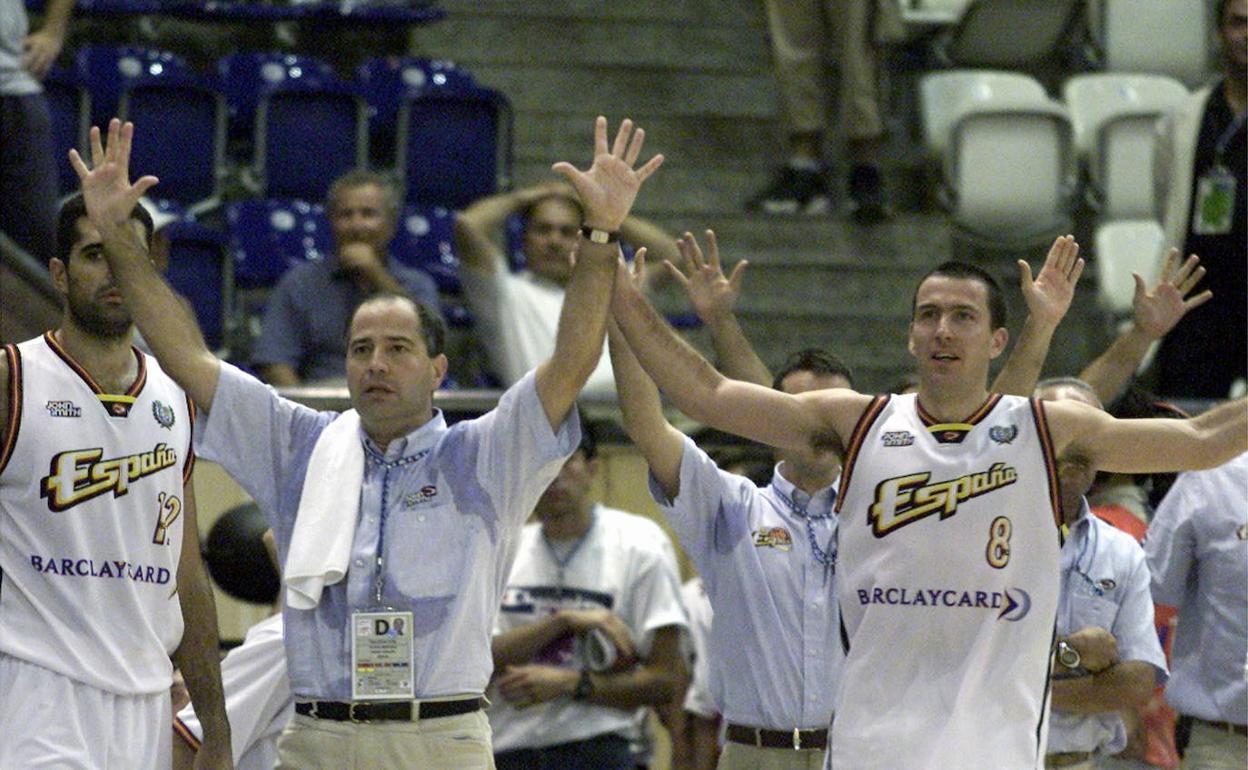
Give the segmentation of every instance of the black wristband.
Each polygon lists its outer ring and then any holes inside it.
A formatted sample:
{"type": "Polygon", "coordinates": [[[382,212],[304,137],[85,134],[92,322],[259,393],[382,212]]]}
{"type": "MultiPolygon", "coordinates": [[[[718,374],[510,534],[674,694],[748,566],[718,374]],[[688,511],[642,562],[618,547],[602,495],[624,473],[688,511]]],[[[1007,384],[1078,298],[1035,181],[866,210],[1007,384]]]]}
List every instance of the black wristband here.
{"type": "Polygon", "coordinates": [[[593,228],[587,225],[583,225],[580,229],[581,234],[585,239],[595,243],[606,244],[618,242],[620,235],[618,231],[609,231],[593,228]]]}

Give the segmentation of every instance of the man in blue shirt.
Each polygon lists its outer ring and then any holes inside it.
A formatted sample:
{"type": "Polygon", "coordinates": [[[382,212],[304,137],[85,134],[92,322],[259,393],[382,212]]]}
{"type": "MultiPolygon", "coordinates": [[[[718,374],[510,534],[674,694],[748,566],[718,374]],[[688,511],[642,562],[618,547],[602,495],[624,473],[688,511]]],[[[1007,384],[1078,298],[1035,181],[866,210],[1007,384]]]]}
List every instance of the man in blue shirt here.
{"type": "Polygon", "coordinates": [[[209,352],[188,313],[149,262],[145,247],[119,222],[156,178],[129,181],[128,161],[134,126],[111,122],[107,151],[93,128],[91,168],[71,152],[92,222],[100,229],[113,275],[163,368],[188,391],[206,416],[198,436],[204,455],[218,461],[250,492],[271,523],[286,576],[285,640],[296,716],[278,745],[283,768],[491,767],[491,745],[481,695],[491,674],[490,632],[522,523],[580,439],[574,399],[599,358],[618,258],[618,231],[643,181],[662,163],[661,155],[634,169],[645,134],[626,120],[609,148],[606,119],[596,120],[593,166],[585,173],[564,162],[553,167],[574,185],[587,211],[554,354],[501,396],[498,406],[483,416],[448,428],[432,397],[447,370],[438,315],[408,298],[388,294],[364,302],[351,320],[346,367],[352,411],[323,414],[289,401],[209,352]],[[400,618],[411,635],[401,639],[385,635],[400,618]]]}

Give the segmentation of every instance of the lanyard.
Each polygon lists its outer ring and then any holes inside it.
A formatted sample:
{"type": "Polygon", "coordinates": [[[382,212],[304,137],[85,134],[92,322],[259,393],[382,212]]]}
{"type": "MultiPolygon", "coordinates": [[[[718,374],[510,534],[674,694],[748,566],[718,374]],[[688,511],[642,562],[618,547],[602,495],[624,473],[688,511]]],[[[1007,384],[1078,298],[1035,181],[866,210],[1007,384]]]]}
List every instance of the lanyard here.
{"type": "MultiPolygon", "coordinates": [[[[796,515],[804,520],[809,542],[815,561],[826,569],[834,572],[837,557],[836,544],[836,533],[834,530],[827,552],[821,548],[816,537],[812,521],[814,519],[830,519],[833,515],[831,505],[826,513],[820,514],[810,514],[805,506],[800,506],[773,484],[772,489],[782,502],[796,515]]],[[[834,489],[831,494],[834,503],[836,493],[834,489]]]]}
{"type": "Polygon", "coordinates": [[[568,551],[561,557],[547,536],[543,528],[541,535],[542,539],[551,558],[555,562],[557,569],[557,589],[558,599],[562,602],[565,579],[565,572],[567,566],[579,551],[592,532],[596,523],[596,508],[591,513],[591,520],[590,525],[582,535],[576,540],[568,551]]]}
{"type": "Polygon", "coordinates": [[[381,606],[384,581],[384,542],[388,512],[389,471],[412,464],[422,459],[428,454],[430,450],[424,450],[413,455],[389,462],[366,445],[366,458],[382,469],[382,488],[380,504],[380,518],[374,568],[374,590],[376,605],[381,606]]]}
{"type": "Polygon", "coordinates": [[[1228,126],[1223,131],[1216,142],[1214,152],[1215,153],[1214,162],[1214,167],[1222,167],[1225,151],[1231,139],[1244,127],[1246,116],[1248,116],[1248,111],[1240,111],[1234,118],[1228,126]]]}

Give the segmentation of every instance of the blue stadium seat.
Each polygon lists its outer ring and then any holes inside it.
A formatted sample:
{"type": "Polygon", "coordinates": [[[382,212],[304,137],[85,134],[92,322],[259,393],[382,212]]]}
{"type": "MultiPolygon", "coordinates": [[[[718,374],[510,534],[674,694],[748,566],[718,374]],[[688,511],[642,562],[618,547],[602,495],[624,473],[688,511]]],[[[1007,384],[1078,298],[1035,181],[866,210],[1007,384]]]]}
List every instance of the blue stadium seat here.
{"type": "Polygon", "coordinates": [[[238,289],[259,289],[272,287],[289,268],[306,261],[322,259],[332,252],[332,235],[323,206],[300,201],[284,200],[251,200],[229,204],[226,209],[230,245],[233,253],[234,283],[238,289]]]}
{"type": "Polygon", "coordinates": [[[511,167],[512,112],[509,102],[500,92],[475,86],[468,77],[439,77],[435,74],[430,85],[419,92],[406,92],[398,114],[396,170],[403,180],[406,198],[409,202],[458,209],[507,185],[511,167]]]}
{"type": "Polygon", "coordinates": [[[135,175],[152,174],[161,180],[154,194],[191,208],[192,213],[217,205],[220,201],[225,173],[226,111],[224,96],[214,89],[215,82],[185,73],[143,75],[130,79],[122,93],[118,109],[118,117],[135,123],[135,139],[130,165],[135,175]]]}
{"type": "Polygon", "coordinates": [[[193,76],[193,72],[181,58],[171,52],[127,46],[88,45],[83,47],[76,56],[76,67],[79,81],[90,93],[91,125],[106,127],[110,119],[116,116],[122,94],[132,81],[141,77],[165,77],[177,75],[193,76]]]}
{"type": "Polygon", "coordinates": [[[230,298],[232,283],[226,236],[222,233],[194,221],[184,220],[169,224],[162,231],[170,240],[169,265],[166,276],[173,288],[190,300],[207,343],[213,349],[221,347],[226,337],[226,328],[231,306],[230,298]]]}
{"type": "Polygon", "coordinates": [[[453,212],[443,207],[427,207],[416,205],[408,205],[403,210],[391,248],[391,252],[397,260],[407,265],[422,269],[434,278],[440,292],[452,295],[460,295],[462,291],[459,274],[459,261],[454,252],[453,212]]]}
{"type": "Polygon", "coordinates": [[[77,176],[67,158],[68,150],[72,148],[83,149],[86,145],[90,116],[90,97],[86,89],[80,84],[74,71],[57,66],[50,70],[43,83],[50,113],[54,148],[58,174],[59,194],[64,195],[74,192],[78,187],[77,176]]]}
{"type": "Polygon", "coordinates": [[[407,93],[418,94],[435,85],[466,80],[466,85],[472,85],[471,77],[451,61],[413,58],[386,57],[368,59],[358,68],[356,82],[369,107],[370,149],[378,166],[393,164],[399,109],[407,93]]]}
{"type": "Polygon", "coordinates": [[[368,150],[367,108],[363,99],[347,83],[301,79],[270,87],[263,94],[257,111],[255,153],[252,173],[262,193],[269,198],[291,198],[320,201],[324,199],[333,180],[347,171],[367,166],[368,150]]]}
{"type": "Polygon", "coordinates": [[[268,52],[246,52],[224,56],[219,60],[217,70],[228,105],[230,139],[251,149],[255,130],[255,117],[260,98],[266,89],[286,82],[308,78],[319,81],[336,79],[332,67],[326,62],[316,57],[268,52]]]}

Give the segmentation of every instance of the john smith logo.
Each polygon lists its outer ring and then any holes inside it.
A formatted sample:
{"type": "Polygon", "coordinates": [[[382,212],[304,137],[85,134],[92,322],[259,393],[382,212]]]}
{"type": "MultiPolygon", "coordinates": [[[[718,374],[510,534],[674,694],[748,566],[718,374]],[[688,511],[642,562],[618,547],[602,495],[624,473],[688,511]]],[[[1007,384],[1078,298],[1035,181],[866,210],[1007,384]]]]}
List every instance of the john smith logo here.
{"type": "Polygon", "coordinates": [[[56,417],[77,418],[81,416],[81,408],[69,400],[60,400],[56,401],[47,401],[46,408],[51,417],[56,417]]]}
{"type": "Polygon", "coordinates": [[[869,517],[875,537],[882,538],[897,529],[938,512],[942,520],[955,515],[960,502],[986,494],[1017,482],[1017,471],[1012,467],[996,462],[986,470],[945,481],[929,483],[931,472],[922,472],[886,479],[877,486],[875,500],[869,509],[869,517]]]}
{"type": "Polygon", "coordinates": [[[754,534],[754,545],[757,547],[773,547],[783,551],[789,551],[792,547],[792,539],[788,530],[780,527],[775,527],[765,530],[757,530],[754,534]]]}
{"type": "Polygon", "coordinates": [[[438,491],[436,485],[426,485],[414,492],[407,494],[404,498],[403,504],[405,508],[412,508],[418,505],[429,502],[436,498],[438,491]]]}
{"type": "Polygon", "coordinates": [[[992,426],[989,431],[989,435],[992,440],[999,444],[1011,444],[1018,434],[1018,429],[1016,425],[1004,425],[992,426]]]}
{"type": "Polygon", "coordinates": [[[153,403],[152,409],[153,415],[157,423],[162,427],[171,430],[175,420],[175,413],[172,407],[168,406],[158,400],[153,403]]]}
{"type": "Polygon", "coordinates": [[[884,447],[902,447],[914,445],[914,437],[912,433],[908,431],[889,431],[882,434],[882,443],[884,447]]]}

